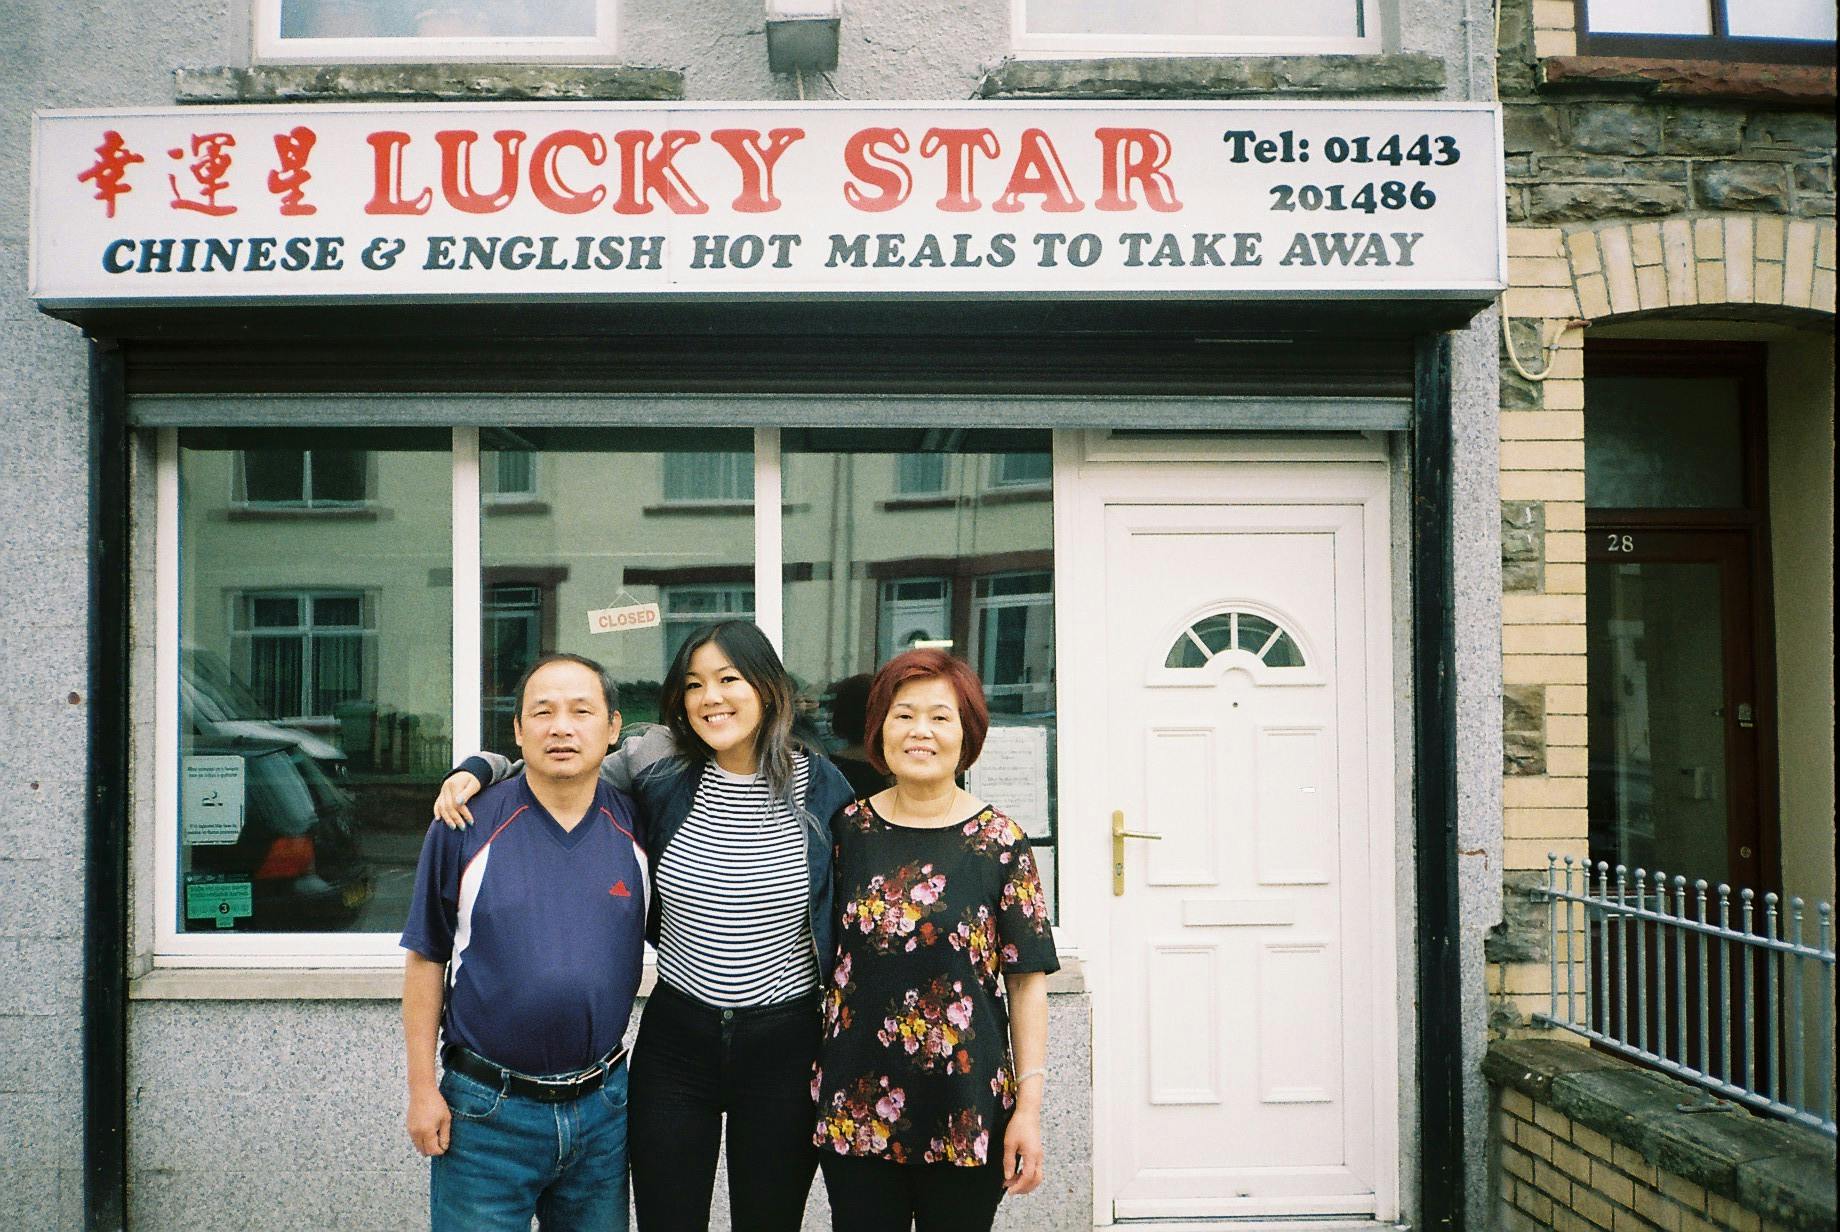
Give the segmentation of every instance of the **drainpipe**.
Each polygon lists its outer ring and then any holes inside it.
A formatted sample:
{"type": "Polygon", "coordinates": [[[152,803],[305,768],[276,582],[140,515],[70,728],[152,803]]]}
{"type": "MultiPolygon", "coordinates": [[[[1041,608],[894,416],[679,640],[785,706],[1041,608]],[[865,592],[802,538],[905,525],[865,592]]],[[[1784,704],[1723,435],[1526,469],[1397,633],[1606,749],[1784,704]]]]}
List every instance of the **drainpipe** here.
{"type": "Polygon", "coordinates": [[[86,800],[83,1061],[84,1227],[90,1232],[119,1232],[126,1224],[126,1048],[127,824],[129,619],[128,614],[129,475],[124,358],[114,341],[90,340],[89,478],[88,753],[86,800]]]}
{"type": "Polygon", "coordinates": [[[1417,974],[1420,1153],[1419,1228],[1441,1232],[1463,1232],[1465,1221],[1463,1058],[1457,852],[1457,728],[1454,644],[1452,349],[1448,334],[1420,338],[1415,361],[1411,477],[1412,628],[1414,696],[1416,894],[1419,930],[1417,974]]]}

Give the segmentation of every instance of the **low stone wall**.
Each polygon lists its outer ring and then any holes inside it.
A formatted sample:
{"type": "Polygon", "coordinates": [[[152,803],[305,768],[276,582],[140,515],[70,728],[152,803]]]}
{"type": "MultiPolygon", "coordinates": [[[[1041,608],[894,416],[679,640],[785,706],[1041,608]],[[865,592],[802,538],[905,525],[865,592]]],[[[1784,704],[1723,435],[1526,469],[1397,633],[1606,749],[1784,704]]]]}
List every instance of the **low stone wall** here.
{"type": "Polygon", "coordinates": [[[1631,1230],[1773,1232],[1789,1229],[1831,1229],[1836,1226],[1835,1145],[1819,1134],[1712,1101],[1704,1091],[1567,1041],[1523,1040],[1495,1044],[1483,1066],[1496,1100],[1491,1168],[1496,1197],[1496,1227],[1504,1232],[1552,1228],[1564,1232],[1627,1232],[1631,1230]]]}

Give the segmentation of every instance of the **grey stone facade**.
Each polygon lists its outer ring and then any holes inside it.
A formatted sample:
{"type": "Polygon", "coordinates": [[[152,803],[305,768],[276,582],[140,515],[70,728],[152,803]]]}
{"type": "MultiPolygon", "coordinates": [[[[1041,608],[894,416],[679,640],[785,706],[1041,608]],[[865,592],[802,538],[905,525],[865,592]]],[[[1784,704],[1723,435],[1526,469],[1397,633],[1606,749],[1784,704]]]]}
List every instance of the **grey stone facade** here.
{"type": "MultiPolygon", "coordinates": [[[[625,68],[613,70],[250,71],[248,4],[180,0],[153,8],[119,0],[76,6],[45,0],[0,0],[0,493],[9,511],[0,540],[0,685],[11,737],[0,757],[0,1146],[8,1160],[0,1195],[9,1228],[70,1230],[80,1226],[85,787],[90,453],[86,342],[76,328],[40,315],[26,296],[30,113],[35,109],[294,99],[557,98],[848,99],[1325,97],[1374,100],[1488,98],[1490,9],[1479,0],[1389,4],[1389,53],[1368,62],[1232,60],[1179,64],[1124,60],[1047,67],[1007,62],[1007,5],[966,1],[864,0],[847,8],[840,69],[802,83],[768,72],[759,4],[632,0],[623,12],[625,68]]],[[[421,1220],[427,1174],[401,1132],[401,1033],[389,991],[261,1000],[144,987],[129,1008],[130,1213],[133,1228],[392,1229],[421,1220]]],[[[1500,690],[1496,318],[1487,313],[1457,339],[1455,500],[1458,717],[1467,734],[1459,776],[1467,1131],[1473,1149],[1486,1137],[1487,1105],[1479,1064],[1488,1039],[1482,939],[1500,912],[1500,690]]],[[[1091,994],[1081,988],[1053,996],[1048,1124],[1052,1177],[1045,1191],[1005,1213],[1003,1227],[1081,1230],[1092,1226],[1091,1118],[1091,994]]],[[[1832,202],[1832,161],[1749,155],[1791,131],[1761,112],[1729,149],[1677,157],[1669,141],[1717,145],[1717,133],[1656,132],[1656,165],[1684,169],[1644,190],[1832,202]]],[[[1415,1203],[1411,929],[1401,956],[1402,1177],[1409,1216],[1415,1203]]],[[[151,874],[148,771],[134,767],[135,870],[151,874]]],[[[135,546],[136,609],[145,611],[151,533],[140,525],[135,546]]],[[[134,975],[147,970],[147,912],[135,911],[134,975]]],[[[152,699],[143,688],[133,716],[140,748],[149,746],[152,699]]],[[[1487,1177],[1471,1172],[1469,1206],[1481,1218],[1487,1177]]],[[[1410,802],[1409,747],[1401,760],[1401,808],[1410,802]]],[[[1401,911],[1411,911],[1410,872],[1401,867],[1401,911]]],[[[132,631],[143,664],[152,634],[132,631]]],[[[824,1225],[821,1193],[808,1226],[824,1225]]]]}
{"type": "Polygon", "coordinates": [[[1510,225],[1551,225],[1715,211],[1743,211],[1802,217],[1831,217],[1835,210],[1835,124],[1830,99],[1791,108],[1781,102],[1750,102],[1740,98],[1655,98],[1640,84],[1599,81],[1539,85],[1530,0],[1503,0],[1500,81],[1507,173],[1507,217],[1510,225]]]}

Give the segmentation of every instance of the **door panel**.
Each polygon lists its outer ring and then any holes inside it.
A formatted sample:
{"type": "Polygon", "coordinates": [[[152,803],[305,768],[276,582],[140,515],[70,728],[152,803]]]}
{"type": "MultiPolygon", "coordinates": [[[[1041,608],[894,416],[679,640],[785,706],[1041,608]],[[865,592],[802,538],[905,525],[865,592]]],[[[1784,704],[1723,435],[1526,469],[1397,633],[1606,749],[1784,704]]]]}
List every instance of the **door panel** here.
{"type": "Polygon", "coordinates": [[[1588,536],[1588,614],[1591,859],[1755,888],[1768,889],[1758,788],[1760,737],[1765,719],[1755,667],[1749,532],[1594,526],[1588,536]]]}
{"type": "Polygon", "coordinates": [[[1378,1040],[1372,910],[1373,838],[1369,813],[1364,510],[1359,506],[1118,505],[1105,509],[1106,679],[1110,799],[1123,805],[1126,829],[1162,837],[1126,840],[1123,895],[1113,900],[1110,965],[1115,977],[1109,1047],[1139,1064],[1122,1066],[1115,1106],[1124,1115],[1110,1195],[1117,1219],[1376,1213],[1376,1065],[1391,1041],[1378,1040]]]}
{"type": "MultiPolygon", "coordinates": [[[[1589,790],[1591,861],[1624,867],[1631,898],[1641,869],[1650,888],[1657,872],[1685,880],[1669,911],[1688,908],[1696,881],[1766,891],[1776,886],[1759,789],[1762,737],[1768,718],[1755,667],[1750,531],[1612,524],[1593,525],[1587,566],[1590,742],[1589,790]]],[[[1764,963],[1730,962],[1719,944],[1691,935],[1666,952],[1653,926],[1604,928],[1594,920],[1591,941],[1622,985],[1591,1006],[1592,1026],[1630,1039],[1675,1062],[1734,1081],[1749,1066],[1762,1073],[1767,1045],[1748,1058],[1742,1009],[1735,1024],[1714,1013],[1701,1023],[1699,1005],[1746,1005],[1743,984],[1765,988],[1764,963]]],[[[1754,1039],[1775,1039],[1766,1004],[1754,1008],[1754,1039]]],[[[1592,884],[1614,888],[1613,873],[1592,884]]]]}

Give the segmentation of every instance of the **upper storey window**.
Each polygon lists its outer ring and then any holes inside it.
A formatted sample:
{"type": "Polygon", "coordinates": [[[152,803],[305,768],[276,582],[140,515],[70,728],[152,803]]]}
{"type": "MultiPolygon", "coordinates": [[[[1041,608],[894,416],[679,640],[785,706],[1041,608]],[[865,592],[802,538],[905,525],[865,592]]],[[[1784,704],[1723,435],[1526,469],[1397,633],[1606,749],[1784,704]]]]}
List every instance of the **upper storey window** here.
{"type": "Polygon", "coordinates": [[[1012,0],[1016,50],[1044,54],[1111,55],[1176,55],[1356,53],[1379,51],[1377,0],[1308,0],[1304,3],[1274,4],[1267,0],[1012,0]]]}
{"type": "Polygon", "coordinates": [[[1582,52],[1594,55],[1832,64],[1835,50],[1836,10],[1832,0],[1577,0],[1582,52]]]}
{"type": "Polygon", "coordinates": [[[408,62],[485,60],[570,61],[605,59],[614,56],[616,0],[255,0],[257,58],[267,62],[408,62]]]}

